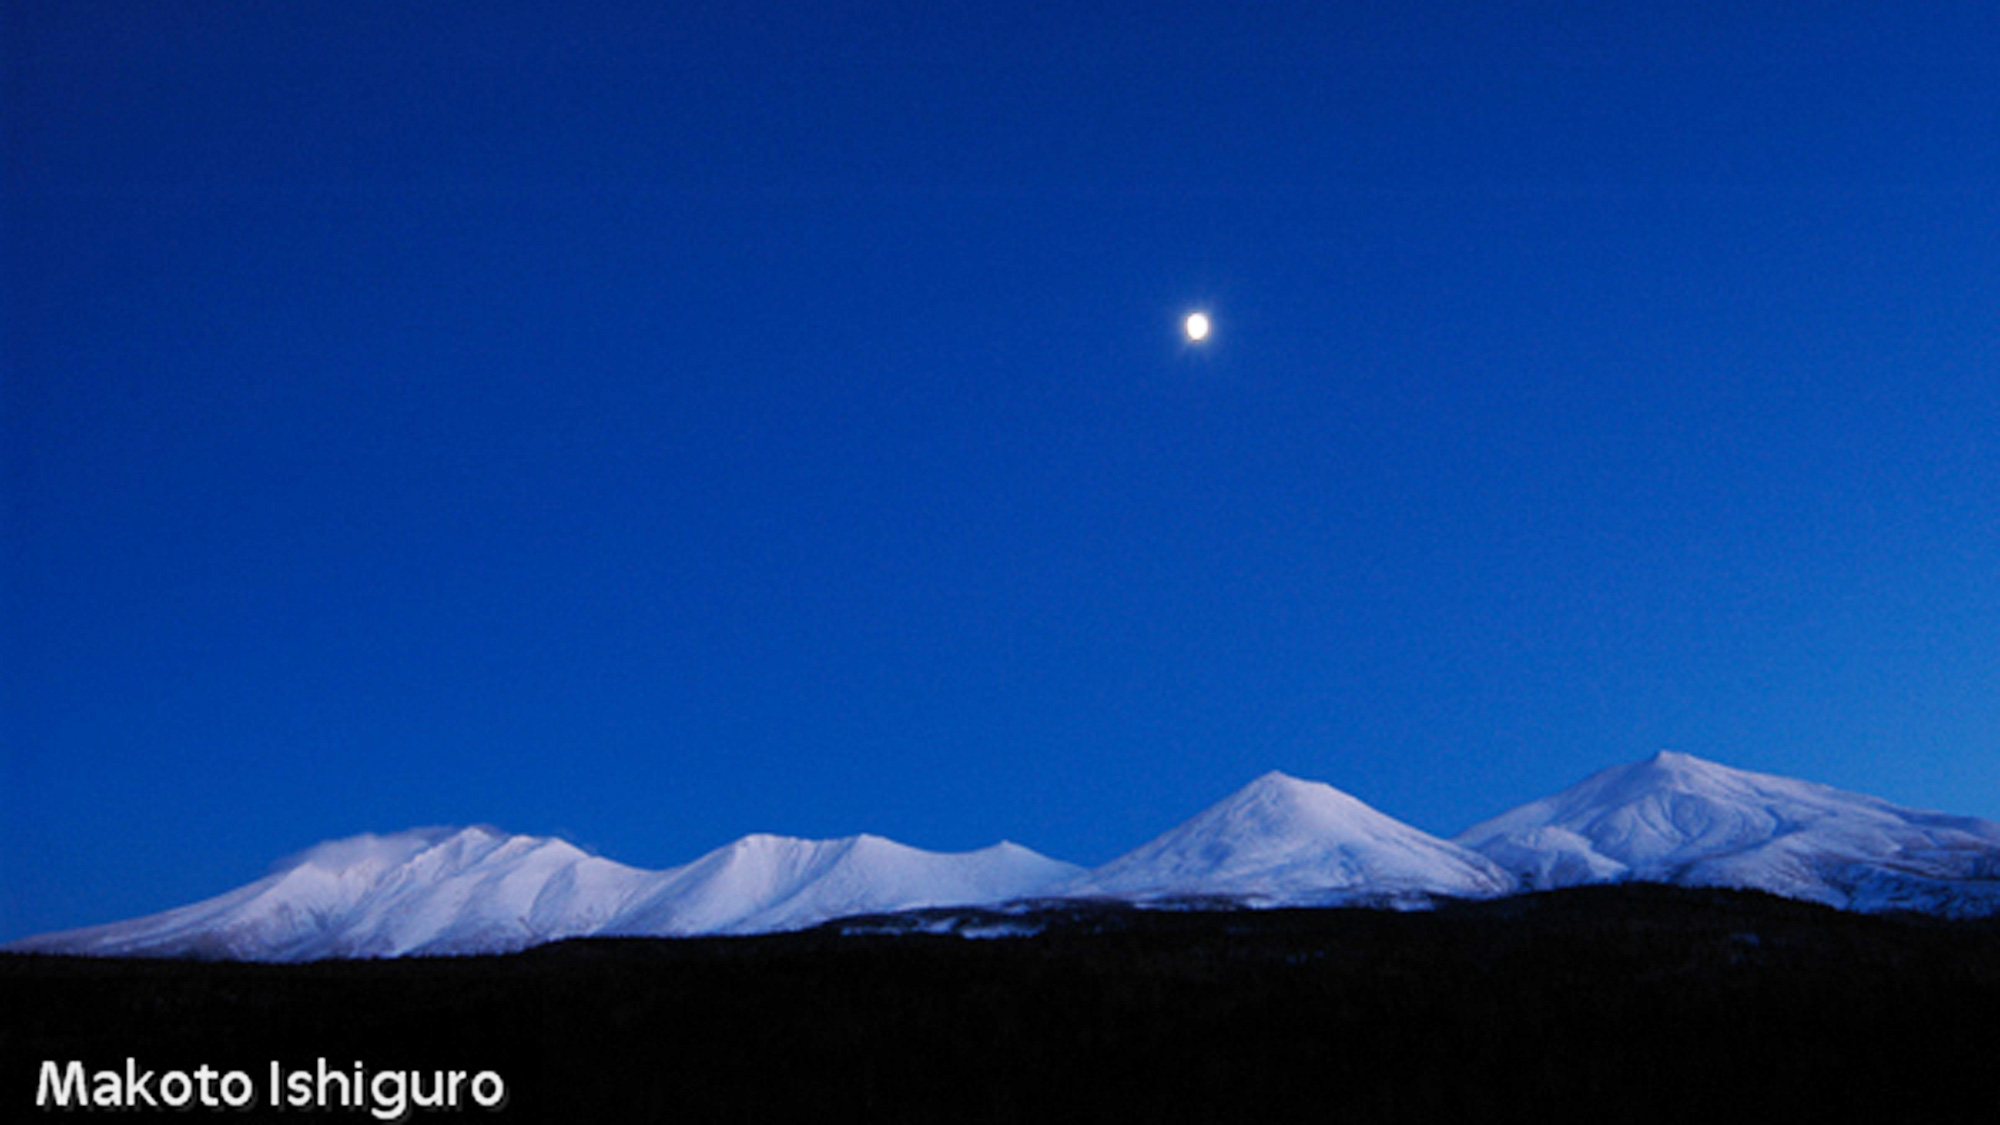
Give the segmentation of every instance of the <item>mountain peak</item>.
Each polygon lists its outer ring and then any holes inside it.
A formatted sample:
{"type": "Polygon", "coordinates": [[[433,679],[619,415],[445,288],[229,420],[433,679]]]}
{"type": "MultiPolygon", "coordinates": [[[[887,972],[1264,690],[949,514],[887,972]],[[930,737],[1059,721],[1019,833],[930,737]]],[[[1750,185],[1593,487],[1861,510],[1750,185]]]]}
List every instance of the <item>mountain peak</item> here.
{"type": "MultiPolygon", "coordinates": [[[[1628,880],[1745,887],[1841,906],[1877,901],[1921,901],[1942,883],[1992,879],[2000,870],[2000,825],[1901,808],[1883,800],[1791,778],[1748,771],[1664,750],[1642,761],[1601,770],[1570,788],[1476,825],[1457,836],[1457,842],[1489,857],[1533,888],[1628,880]]],[[[2000,896],[2000,885],[1960,886],[1948,891],[1956,897],[2000,896]]]]}
{"type": "Polygon", "coordinates": [[[1511,881],[1487,861],[1393,819],[1332,786],[1272,771],[1263,775],[1175,829],[1091,872],[1075,886],[1074,893],[1139,898],[1225,896],[1270,903],[1332,902],[1344,896],[1387,897],[1428,894],[1471,895],[1501,893],[1511,881]]]}
{"type": "Polygon", "coordinates": [[[502,834],[484,826],[428,826],[384,834],[366,833],[325,841],[279,860],[271,870],[279,872],[309,867],[331,873],[378,871],[400,865],[433,848],[469,838],[483,842],[488,837],[498,839],[502,834]]]}
{"type": "Polygon", "coordinates": [[[1329,797],[1353,802],[1353,798],[1329,784],[1299,778],[1274,770],[1260,775],[1225,798],[1219,805],[1243,804],[1260,801],[1325,802],[1329,797]]]}
{"type": "Polygon", "coordinates": [[[1741,775],[1747,772],[1684,752],[1662,749],[1645,759],[1626,768],[1646,769],[1653,772],[1681,778],[1727,776],[1741,775]]]}
{"type": "Polygon", "coordinates": [[[1261,801],[1281,802],[1306,808],[1337,809],[1359,816],[1387,817],[1353,795],[1325,781],[1303,778],[1274,770],[1260,775],[1219,803],[1217,807],[1233,804],[1261,801]]]}
{"type": "Polygon", "coordinates": [[[1646,787],[1680,789],[1738,786],[1763,775],[1758,775],[1679,751],[1661,750],[1643,759],[1605,768],[1592,775],[1591,780],[1602,779],[1603,784],[1627,787],[1646,787]]]}
{"type": "Polygon", "coordinates": [[[1314,782],[1296,777],[1277,770],[1270,770],[1260,775],[1251,782],[1247,788],[1263,787],[1278,788],[1289,788],[1309,786],[1324,786],[1325,783],[1314,782]]]}

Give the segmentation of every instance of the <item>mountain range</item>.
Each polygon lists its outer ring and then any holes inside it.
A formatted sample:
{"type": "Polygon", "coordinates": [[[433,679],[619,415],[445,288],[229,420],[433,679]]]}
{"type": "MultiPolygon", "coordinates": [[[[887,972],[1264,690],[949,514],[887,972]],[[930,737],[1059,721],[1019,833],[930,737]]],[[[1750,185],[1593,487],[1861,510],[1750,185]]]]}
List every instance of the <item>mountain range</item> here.
{"type": "Polygon", "coordinates": [[[366,835],[325,843],[292,858],[261,880],[208,900],[143,918],[26,939],[10,949],[109,956],[187,956],[271,961],[503,952],[576,935],[667,936],[752,933],[805,928],[834,917],[1015,899],[1082,872],[1009,842],[961,855],[927,852],[868,834],[823,842],[753,834],[681,866],[657,872],[618,864],[556,839],[508,834],[482,827],[420,829],[382,836],[366,835]]]}
{"type": "Polygon", "coordinates": [[[2000,914],[2000,823],[1903,808],[1876,798],[1666,752],[1607,769],[1562,792],[1514,809],[1445,841],[1399,821],[1328,785],[1270,772],[1169,832],[1090,871],[1006,842],[968,853],[933,853],[869,835],[822,841],[753,834],[676,868],[652,872],[591,855],[560,839],[510,835],[488,827],[424,829],[326,842],[282,863],[261,880],[208,900],[142,918],[28,938],[6,949],[111,956],[185,956],[275,961],[503,952],[572,936],[679,936],[759,933],[807,928],[835,918],[936,908],[1111,899],[1145,905],[1311,906],[1345,904],[1420,906],[1439,898],[1481,898],[1590,883],[1636,881],[1754,889],[1860,911],[1912,910],[1951,916],[2000,914]]]}

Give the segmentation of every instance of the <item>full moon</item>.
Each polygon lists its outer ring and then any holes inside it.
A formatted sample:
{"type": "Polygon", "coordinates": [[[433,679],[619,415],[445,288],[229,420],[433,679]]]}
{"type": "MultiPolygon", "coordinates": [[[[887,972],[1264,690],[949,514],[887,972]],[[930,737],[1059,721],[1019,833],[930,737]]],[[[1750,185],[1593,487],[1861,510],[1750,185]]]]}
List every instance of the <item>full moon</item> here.
{"type": "Polygon", "coordinates": [[[1193,342],[1201,342],[1210,334],[1211,328],[1210,318],[1203,312],[1193,312],[1188,315],[1184,322],[1184,330],[1188,339],[1193,342]]]}

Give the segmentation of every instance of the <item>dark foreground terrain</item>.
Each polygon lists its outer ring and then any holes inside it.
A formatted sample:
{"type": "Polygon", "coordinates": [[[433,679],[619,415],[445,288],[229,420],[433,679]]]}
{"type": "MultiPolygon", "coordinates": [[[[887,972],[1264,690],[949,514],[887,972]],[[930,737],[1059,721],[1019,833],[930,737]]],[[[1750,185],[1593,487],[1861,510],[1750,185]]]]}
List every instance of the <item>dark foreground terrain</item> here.
{"type": "Polygon", "coordinates": [[[1996,1120],[2000,1104],[2000,926],[1854,916],[1752,894],[1631,887],[1587,889],[1405,914],[1365,910],[1164,913],[1108,908],[1051,913],[1040,937],[985,940],[918,934],[843,935],[838,928],[767,938],[569,941],[513,956],[287,966],[0,956],[0,1119],[31,1121],[41,1060],[81,1059],[87,1068],[238,1068],[258,1079],[261,1108],[246,1113],[195,1109],[193,1120],[374,1121],[364,1110],[273,1113],[261,1093],[269,1065],[488,1070],[505,1076],[511,1099],[499,1113],[412,1114],[466,1121],[1195,1121],[1804,1120],[1872,1114],[1895,1120],[1996,1120]]]}

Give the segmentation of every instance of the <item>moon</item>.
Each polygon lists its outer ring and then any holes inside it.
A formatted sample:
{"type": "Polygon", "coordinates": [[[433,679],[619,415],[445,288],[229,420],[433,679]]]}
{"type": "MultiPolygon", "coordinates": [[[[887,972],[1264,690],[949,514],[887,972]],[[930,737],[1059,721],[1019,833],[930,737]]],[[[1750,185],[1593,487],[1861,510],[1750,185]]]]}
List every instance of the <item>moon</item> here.
{"type": "Polygon", "coordinates": [[[1197,311],[1189,313],[1186,317],[1183,325],[1186,336],[1190,342],[1199,343],[1206,339],[1211,331],[1211,324],[1210,319],[1206,313],[1197,311]]]}

